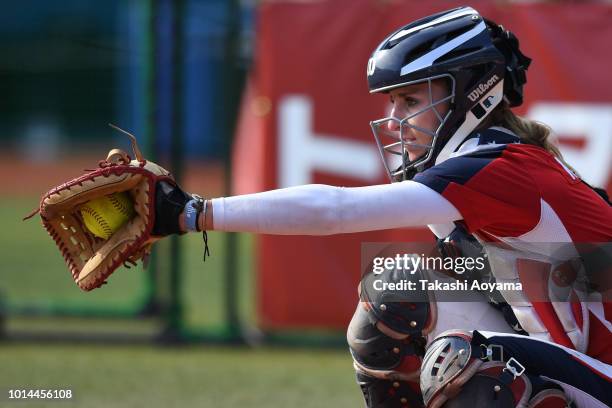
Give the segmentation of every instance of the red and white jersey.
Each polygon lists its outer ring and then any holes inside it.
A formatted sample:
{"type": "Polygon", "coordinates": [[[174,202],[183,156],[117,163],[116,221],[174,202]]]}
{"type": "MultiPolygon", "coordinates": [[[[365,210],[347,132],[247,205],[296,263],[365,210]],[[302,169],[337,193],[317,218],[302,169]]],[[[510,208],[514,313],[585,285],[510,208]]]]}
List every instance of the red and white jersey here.
{"type": "Polygon", "coordinates": [[[612,305],[598,293],[587,293],[569,288],[557,279],[560,271],[569,260],[577,258],[581,243],[612,243],[612,207],[552,154],[539,147],[521,143],[516,136],[501,128],[492,128],[471,137],[448,159],[415,176],[414,180],[438,192],[460,212],[467,229],[483,243],[487,251],[492,270],[498,282],[523,282],[524,292],[508,291],[502,293],[512,307],[523,328],[532,336],[578,350],[606,363],[612,363],[612,305]],[[565,296],[566,301],[557,301],[565,296]]]}

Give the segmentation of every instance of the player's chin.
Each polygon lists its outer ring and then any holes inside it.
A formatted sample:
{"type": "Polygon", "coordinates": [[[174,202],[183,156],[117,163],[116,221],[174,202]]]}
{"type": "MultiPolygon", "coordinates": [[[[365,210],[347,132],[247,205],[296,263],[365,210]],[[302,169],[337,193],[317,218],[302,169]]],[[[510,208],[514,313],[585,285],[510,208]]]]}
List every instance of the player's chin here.
{"type": "Polygon", "coordinates": [[[419,148],[416,147],[412,148],[407,148],[408,158],[410,162],[413,162],[421,158],[426,154],[427,150],[424,148],[419,148]]]}

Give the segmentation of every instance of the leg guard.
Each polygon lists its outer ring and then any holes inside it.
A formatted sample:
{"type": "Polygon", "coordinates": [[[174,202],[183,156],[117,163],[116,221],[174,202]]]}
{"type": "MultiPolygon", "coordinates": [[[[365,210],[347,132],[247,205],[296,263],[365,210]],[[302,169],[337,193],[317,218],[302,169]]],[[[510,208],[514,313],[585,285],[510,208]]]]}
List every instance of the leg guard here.
{"type": "Polygon", "coordinates": [[[347,331],[347,339],[355,365],[359,370],[375,377],[388,379],[418,382],[421,359],[424,353],[424,338],[411,338],[407,335],[402,339],[390,337],[379,330],[371,321],[368,316],[368,312],[361,304],[359,304],[347,331]]]}
{"type": "Polygon", "coordinates": [[[428,291],[418,290],[405,290],[401,291],[385,289],[377,289],[376,281],[380,281],[387,284],[395,284],[403,282],[418,282],[426,277],[422,269],[411,272],[396,269],[380,275],[370,273],[362,277],[359,288],[360,299],[366,307],[370,321],[375,325],[379,321],[396,332],[414,337],[426,336],[434,327],[436,320],[436,304],[428,291]]]}
{"type": "Polygon", "coordinates": [[[347,332],[347,338],[362,391],[369,407],[406,407],[421,406],[422,399],[418,392],[418,384],[422,359],[427,342],[436,335],[458,324],[462,327],[481,328],[500,331],[511,331],[500,314],[486,303],[486,299],[479,294],[476,302],[449,302],[435,303],[435,293],[426,290],[416,291],[396,291],[374,290],[373,279],[383,279],[387,282],[418,281],[425,278],[427,273],[420,270],[413,274],[400,270],[395,270],[378,277],[370,275],[363,278],[360,287],[360,297],[362,301],[358,306],[347,332]]]}
{"type": "Polygon", "coordinates": [[[489,367],[478,372],[465,383],[458,394],[450,399],[444,404],[444,408],[487,408],[491,407],[502,408],[569,408],[574,406],[568,400],[563,391],[552,383],[541,382],[547,387],[538,392],[533,392],[533,383],[539,381],[537,377],[526,376],[521,382],[510,386],[499,380],[499,369],[489,367]],[[525,395],[531,388],[530,397],[526,404],[517,401],[517,397],[525,395]]]}
{"type": "Polygon", "coordinates": [[[348,328],[347,337],[357,374],[357,381],[362,391],[367,407],[383,407],[387,408],[398,407],[410,408],[423,406],[418,387],[420,366],[425,344],[423,337],[411,338],[406,335],[403,339],[393,338],[385,334],[378,329],[369,316],[370,312],[360,302],[348,328]]]}
{"type": "Polygon", "coordinates": [[[577,405],[581,407],[606,407],[606,384],[602,378],[592,373],[568,354],[565,358],[559,353],[562,349],[554,345],[519,336],[509,336],[501,334],[497,337],[486,337],[478,332],[450,331],[441,335],[430,344],[423,360],[420,383],[426,408],[465,408],[495,407],[506,408],[559,408],[574,407],[572,396],[563,387],[569,376],[575,376],[571,389],[581,386],[581,391],[590,392],[590,403],[577,405]]]}
{"type": "Polygon", "coordinates": [[[418,384],[411,382],[386,380],[370,376],[357,370],[356,378],[364,396],[367,407],[388,407],[417,408],[423,407],[423,403],[418,388],[418,384]]]}

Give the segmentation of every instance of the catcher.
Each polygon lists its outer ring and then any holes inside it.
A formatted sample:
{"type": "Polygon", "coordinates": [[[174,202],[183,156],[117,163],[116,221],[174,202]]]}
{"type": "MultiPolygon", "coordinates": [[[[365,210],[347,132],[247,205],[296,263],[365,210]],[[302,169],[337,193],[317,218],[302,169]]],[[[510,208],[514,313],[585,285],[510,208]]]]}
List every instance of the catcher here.
{"type": "MultiPolygon", "coordinates": [[[[521,105],[530,59],[521,53],[515,35],[466,6],[419,19],[390,34],[374,51],[366,67],[370,93],[387,95],[393,107],[390,116],[370,123],[391,184],[355,188],[308,185],[247,195],[206,200],[182,191],[167,172],[137,155],[133,162],[123,154],[110,155],[100,168],[47,193],[39,209],[45,225],[57,241],[79,286],[87,290],[97,287],[123,262],[135,261],[145,255],[154,241],[169,234],[211,230],[279,234],[325,235],[427,225],[440,240],[452,235],[461,240],[475,240],[487,249],[492,273],[498,280],[517,281],[533,264],[549,275],[568,259],[553,256],[542,243],[561,243],[574,248],[580,242],[612,242],[612,210],[604,192],[591,188],[572,170],[549,139],[549,128],[515,115],[510,108],[521,105]],[[76,209],[91,198],[119,191],[131,191],[137,216],[105,242],[91,237],[82,228],[76,209]]],[[[612,328],[610,304],[589,293],[571,302],[532,302],[528,297],[502,292],[527,336],[473,330],[479,327],[446,327],[454,330],[432,336],[430,309],[400,303],[394,307],[373,308],[370,302],[359,302],[347,337],[366,404],[371,407],[493,407],[603,407],[612,405],[612,328]]]]}

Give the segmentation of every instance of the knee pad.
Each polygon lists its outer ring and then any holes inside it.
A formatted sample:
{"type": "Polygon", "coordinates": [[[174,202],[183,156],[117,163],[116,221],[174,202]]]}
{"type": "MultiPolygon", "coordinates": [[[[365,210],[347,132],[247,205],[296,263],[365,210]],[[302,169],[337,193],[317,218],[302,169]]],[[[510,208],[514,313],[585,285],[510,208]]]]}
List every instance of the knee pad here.
{"type": "Polygon", "coordinates": [[[356,368],[372,376],[380,378],[418,382],[421,358],[424,354],[425,341],[422,337],[414,338],[407,336],[402,339],[392,338],[379,330],[369,317],[369,312],[360,303],[349,325],[347,333],[347,339],[351,354],[354,360],[356,368]]]}
{"type": "Polygon", "coordinates": [[[359,304],[347,331],[347,338],[357,375],[357,381],[362,391],[367,407],[393,408],[398,407],[410,408],[423,406],[419,391],[419,371],[421,363],[421,358],[424,353],[425,340],[421,337],[415,339],[406,335],[403,339],[392,338],[379,330],[363,304],[359,304]]]}
{"type": "Polygon", "coordinates": [[[571,405],[562,390],[556,384],[528,374],[521,363],[512,358],[506,360],[501,346],[487,343],[477,332],[451,331],[439,336],[430,344],[425,355],[421,369],[420,386],[426,408],[483,408],[487,407],[512,408],[520,407],[541,408],[565,408],[571,405]]]}
{"type": "Polygon", "coordinates": [[[499,376],[503,369],[502,367],[494,367],[488,366],[477,372],[464,383],[455,395],[449,395],[447,400],[442,405],[433,400],[428,404],[427,408],[437,407],[452,408],[520,408],[524,407],[533,408],[573,408],[574,406],[567,398],[563,391],[554,384],[549,382],[546,383],[549,388],[545,388],[537,392],[533,392],[534,384],[539,378],[524,374],[520,381],[508,384],[500,380],[499,376]]]}
{"type": "Polygon", "coordinates": [[[358,381],[368,407],[421,407],[422,403],[418,387],[421,359],[424,354],[427,334],[434,328],[436,320],[436,303],[430,300],[428,291],[403,291],[375,290],[374,281],[379,280],[389,283],[393,283],[423,279],[422,271],[411,274],[403,270],[393,270],[379,276],[371,274],[364,276],[360,285],[360,302],[348,328],[347,339],[353,359],[358,381]]]}
{"type": "Polygon", "coordinates": [[[436,304],[428,291],[420,290],[378,290],[376,285],[389,284],[400,284],[406,282],[417,282],[426,278],[423,271],[417,270],[411,273],[405,270],[396,269],[380,275],[368,274],[363,277],[360,283],[359,290],[360,300],[368,312],[368,317],[373,324],[381,322],[394,331],[414,337],[425,337],[434,327],[436,320],[436,304]]]}

